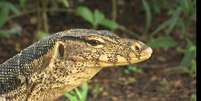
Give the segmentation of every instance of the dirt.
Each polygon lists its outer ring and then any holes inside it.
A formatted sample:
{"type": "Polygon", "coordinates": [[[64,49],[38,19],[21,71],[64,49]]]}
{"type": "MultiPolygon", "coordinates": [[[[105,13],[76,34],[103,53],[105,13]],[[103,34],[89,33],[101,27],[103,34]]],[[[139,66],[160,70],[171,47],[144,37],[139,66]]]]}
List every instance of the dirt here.
{"type": "Polygon", "coordinates": [[[129,75],[122,75],[123,68],[122,68],[118,70],[111,70],[113,69],[105,70],[101,71],[95,78],[91,83],[93,86],[95,82],[96,83],[103,87],[104,91],[100,93],[100,95],[96,98],[90,97],[90,101],[190,101],[191,95],[196,92],[195,91],[195,78],[190,77],[190,76],[183,73],[172,73],[172,71],[166,71],[166,69],[153,69],[147,70],[143,73],[138,74],[134,73],[129,75]],[[135,78],[137,80],[132,80],[131,78],[135,78]],[[127,81],[131,80],[131,82],[127,81]],[[115,75],[110,75],[113,74],[115,75]],[[124,83],[127,82],[129,83],[124,83]]]}
{"type": "MultiPolygon", "coordinates": [[[[154,50],[153,57],[149,60],[145,62],[138,64],[137,66],[144,69],[142,73],[135,73],[125,74],[124,71],[127,67],[113,68],[108,68],[103,70],[94,77],[89,83],[90,89],[88,99],[88,101],[191,101],[191,96],[196,93],[196,77],[182,71],[177,67],[181,60],[182,54],[175,52],[176,48],[166,50],[158,49],[154,50]]],[[[31,24],[31,19],[34,19],[34,17],[30,15],[25,15],[14,19],[11,23],[17,23],[23,28],[21,36],[12,36],[8,38],[0,37],[0,63],[15,55],[17,53],[22,49],[30,45],[35,41],[33,37],[35,37],[37,31],[36,24],[31,24]]],[[[118,5],[118,11],[117,22],[125,26],[132,31],[143,32],[144,24],[143,13],[139,10],[140,0],[126,0],[118,5]]],[[[87,22],[83,20],[79,17],[73,14],[59,13],[58,14],[50,15],[48,16],[49,24],[49,28],[51,33],[71,28],[92,28],[87,22]]],[[[87,2],[79,3],[75,2],[74,6],[80,5],[86,5],[90,8],[95,9],[99,9],[105,13],[107,17],[111,18],[111,2],[95,2],[98,0],[87,0],[87,2]]],[[[125,32],[124,34],[120,34],[120,36],[125,37],[130,37],[125,32]]],[[[160,22],[160,19],[155,18],[155,23],[160,22]]],[[[141,36],[148,36],[148,34],[144,34],[141,36]]],[[[108,1],[104,0],[102,1],[108,1]]]]}

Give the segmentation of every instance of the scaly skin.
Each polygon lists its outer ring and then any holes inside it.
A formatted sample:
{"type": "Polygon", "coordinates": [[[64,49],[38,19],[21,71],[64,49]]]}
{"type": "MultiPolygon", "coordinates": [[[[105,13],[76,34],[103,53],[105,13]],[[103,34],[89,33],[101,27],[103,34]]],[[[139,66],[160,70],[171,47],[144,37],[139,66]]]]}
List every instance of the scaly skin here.
{"type": "Polygon", "coordinates": [[[146,60],[151,57],[152,49],[141,42],[136,40],[124,39],[120,38],[111,32],[102,30],[76,29],[60,32],[52,35],[35,43],[22,51],[12,58],[11,58],[0,65],[0,101],[52,101],[61,96],[64,92],[69,91],[78,86],[84,82],[89,80],[98,72],[103,68],[108,67],[133,64],[146,60]]]}

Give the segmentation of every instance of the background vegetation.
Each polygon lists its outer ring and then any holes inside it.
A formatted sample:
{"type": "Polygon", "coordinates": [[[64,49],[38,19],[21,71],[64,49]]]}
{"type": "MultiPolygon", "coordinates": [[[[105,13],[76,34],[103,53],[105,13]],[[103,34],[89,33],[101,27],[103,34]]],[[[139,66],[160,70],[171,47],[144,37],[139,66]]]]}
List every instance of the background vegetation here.
{"type": "Polygon", "coordinates": [[[0,57],[1,63],[32,43],[52,33],[72,28],[80,28],[103,29],[111,30],[116,33],[121,37],[124,37],[141,40],[151,46],[154,50],[153,57],[148,61],[142,64],[128,66],[124,68],[104,70],[95,77],[89,84],[84,84],[79,90],[78,88],[69,93],[64,94],[64,97],[58,100],[83,101],[104,101],[134,101],[131,99],[136,99],[136,101],[150,100],[153,101],[167,101],[171,100],[176,101],[196,101],[196,92],[195,88],[196,84],[196,22],[196,0],[0,0],[0,53],[1,51],[0,57]],[[114,75],[109,75],[112,71],[114,75]],[[117,93],[111,93],[112,91],[117,93]]]}

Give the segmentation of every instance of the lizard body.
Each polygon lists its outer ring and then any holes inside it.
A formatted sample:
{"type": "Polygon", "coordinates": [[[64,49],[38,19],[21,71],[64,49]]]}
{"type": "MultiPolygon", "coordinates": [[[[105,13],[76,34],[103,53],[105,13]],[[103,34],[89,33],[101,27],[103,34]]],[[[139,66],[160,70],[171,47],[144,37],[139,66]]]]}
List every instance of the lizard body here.
{"type": "Polygon", "coordinates": [[[93,76],[103,68],[108,67],[115,66],[132,64],[140,62],[146,60],[151,57],[152,49],[141,42],[136,40],[124,39],[120,38],[111,32],[103,30],[76,29],[75,29],[59,32],[37,42],[26,48],[12,58],[9,59],[0,65],[0,101],[51,101],[62,95],[65,91],[69,91],[92,78],[93,76]]]}

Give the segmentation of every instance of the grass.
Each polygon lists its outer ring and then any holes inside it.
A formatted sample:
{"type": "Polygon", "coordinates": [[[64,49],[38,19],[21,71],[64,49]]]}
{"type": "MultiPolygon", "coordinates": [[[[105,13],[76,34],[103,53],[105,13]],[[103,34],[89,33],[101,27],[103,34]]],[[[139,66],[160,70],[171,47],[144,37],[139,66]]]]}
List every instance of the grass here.
{"type": "Polygon", "coordinates": [[[9,19],[10,14],[12,14],[19,15],[20,13],[19,9],[13,4],[10,2],[5,0],[1,0],[3,1],[0,1],[0,28],[4,26],[5,24],[9,19]]]}
{"type": "Polygon", "coordinates": [[[102,84],[97,83],[93,85],[95,86],[93,87],[91,92],[93,93],[93,97],[96,98],[104,91],[104,88],[100,85],[102,84]]]}
{"type": "Polygon", "coordinates": [[[188,45],[190,46],[186,49],[185,50],[183,58],[180,64],[180,67],[184,67],[184,70],[193,75],[196,74],[197,65],[196,64],[196,46],[194,45],[188,45]]]}
{"type": "Polygon", "coordinates": [[[145,14],[145,29],[144,33],[147,33],[151,26],[151,24],[152,16],[150,7],[149,3],[145,0],[142,0],[142,2],[146,16],[145,14]]]}
{"type": "Polygon", "coordinates": [[[80,90],[79,88],[75,88],[75,90],[68,92],[70,93],[66,93],[63,95],[71,101],[87,101],[88,93],[89,87],[88,89],[88,85],[89,84],[85,83],[81,86],[80,90]]]}
{"type": "Polygon", "coordinates": [[[143,69],[134,65],[130,65],[125,69],[124,70],[125,75],[126,74],[137,73],[142,73],[143,71],[143,69]]]}
{"type": "MultiPolygon", "coordinates": [[[[194,40],[191,36],[192,33],[188,31],[193,27],[190,26],[193,26],[195,17],[196,17],[196,0],[182,0],[174,1],[176,2],[172,5],[169,3],[171,2],[163,1],[159,0],[160,3],[152,3],[156,1],[154,1],[150,0],[151,3],[145,3],[146,5],[151,4],[145,8],[148,9],[155,8],[155,11],[162,13],[161,11],[162,9],[167,11],[166,14],[169,18],[163,22],[151,33],[151,37],[148,43],[153,48],[163,48],[168,49],[174,47],[180,47],[180,43],[174,40],[170,34],[175,33],[179,33],[180,38],[188,43],[185,47],[182,47],[183,52],[176,51],[183,54],[184,55],[179,66],[179,67],[183,67],[185,70],[191,74],[195,74],[196,72],[196,45],[195,47],[196,44],[194,40]],[[156,33],[157,34],[160,36],[156,38],[153,37],[156,37],[156,33]],[[165,37],[164,35],[162,36],[161,34],[165,34],[165,37]],[[167,6],[168,5],[169,5],[171,6],[167,6]]],[[[146,15],[147,19],[149,17],[148,12],[154,11],[152,10],[146,10],[147,14],[146,15]]]]}
{"type": "Polygon", "coordinates": [[[181,31],[181,33],[182,31],[184,36],[185,32],[188,32],[188,30],[191,25],[193,21],[192,17],[195,17],[196,13],[195,4],[196,0],[181,0],[177,2],[175,0],[175,6],[173,7],[170,6],[169,9],[167,6],[166,10],[168,10],[166,14],[169,16],[170,16],[168,20],[164,21],[162,24],[161,23],[157,29],[156,27],[156,30],[152,32],[152,35],[154,35],[158,33],[163,30],[164,30],[166,34],[168,34],[172,32],[176,29],[181,31]]]}
{"type": "Polygon", "coordinates": [[[191,96],[191,100],[189,101],[197,101],[197,97],[196,94],[192,94],[191,96]]]}

